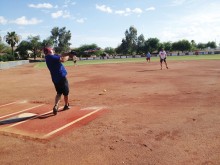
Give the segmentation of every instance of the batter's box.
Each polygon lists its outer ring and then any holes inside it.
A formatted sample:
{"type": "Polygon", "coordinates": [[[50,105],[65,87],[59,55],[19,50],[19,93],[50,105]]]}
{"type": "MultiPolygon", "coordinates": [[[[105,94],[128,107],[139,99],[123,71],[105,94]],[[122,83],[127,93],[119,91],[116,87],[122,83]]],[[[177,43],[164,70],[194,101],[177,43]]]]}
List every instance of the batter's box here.
{"type": "Polygon", "coordinates": [[[68,110],[63,111],[62,109],[59,109],[57,116],[53,115],[52,110],[50,110],[52,106],[50,105],[44,105],[39,107],[38,107],[31,110],[31,113],[27,112],[8,118],[1,120],[1,124],[0,131],[2,134],[22,136],[31,138],[36,139],[51,139],[60,135],[61,135],[69,130],[88,124],[91,121],[95,119],[104,113],[108,111],[106,107],[88,107],[84,108],[76,107],[72,107],[68,110]],[[20,120],[16,117],[20,115],[22,117],[20,120]],[[13,121],[15,121],[16,118],[16,122],[13,121]]]}

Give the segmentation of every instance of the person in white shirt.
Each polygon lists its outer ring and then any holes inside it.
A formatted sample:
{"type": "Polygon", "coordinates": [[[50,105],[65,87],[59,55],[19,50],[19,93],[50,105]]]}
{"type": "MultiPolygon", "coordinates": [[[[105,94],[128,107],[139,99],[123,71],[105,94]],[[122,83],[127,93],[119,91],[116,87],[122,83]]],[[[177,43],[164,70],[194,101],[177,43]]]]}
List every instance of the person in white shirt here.
{"type": "Polygon", "coordinates": [[[166,66],[167,70],[168,68],[166,60],[167,55],[165,49],[164,51],[163,47],[159,53],[160,61],[161,69],[162,71],[162,63],[164,62],[166,66]]]}

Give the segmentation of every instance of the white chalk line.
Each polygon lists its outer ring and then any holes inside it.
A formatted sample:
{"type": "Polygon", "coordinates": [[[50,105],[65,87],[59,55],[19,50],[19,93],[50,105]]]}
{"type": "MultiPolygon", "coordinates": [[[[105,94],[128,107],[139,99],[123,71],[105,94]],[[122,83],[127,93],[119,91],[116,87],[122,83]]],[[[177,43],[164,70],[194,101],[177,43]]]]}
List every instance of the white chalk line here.
{"type": "Polygon", "coordinates": [[[0,105],[0,107],[8,106],[9,105],[17,103],[18,102],[10,102],[12,103],[3,104],[5,105],[0,105]]]}
{"type": "Polygon", "coordinates": [[[0,105],[0,108],[6,106],[17,103],[27,103],[27,100],[23,100],[21,101],[17,101],[9,103],[2,105],[0,105]]]}
{"type": "MultiPolygon", "coordinates": [[[[24,121],[19,122],[8,126],[7,128],[13,127],[20,124],[27,122],[30,120],[32,120],[47,114],[51,113],[53,111],[49,110],[51,111],[45,112],[45,113],[34,116],[24,121]]],[[[62,108],[59,108],[60,111],[62,108]]]]}
{"type": "Polygon", "coordinates": [[[101,110],[102,109],[104,108],[98,108],[100,109],[96,109],[96,110],[85,115],[67,124],[49,133],[43,136],[42,138],[47,138],[52,135],[57,133],[62,130],[78,122],[89,116],[90,116],[95,113],[101,110]]]}
{"type": "Polygon", "coordinates": [[[80,110],[95,110],[101,108],[103,109],[108,107],[105,106],[94,106],[90,107],[83,108],[80,110]]]}
{"type": "Polygon", "coordinates": [[[48,112],[38,115],[35,116],[23,121],[13,124],[8,126],[7,128],[13,127],[20,124],[24,123],[30,120],[35,119],[50,112],[52,111],[48,111],[48,112]]]}
{"type": "Polygon", "coordinates": [[[30,108],[29,108],[16,112],[2,116],[0,116],[0,119],[3,118],[17,114],[19,114],[19,113],[27,111],[44,105],[46,104],[41,104],[30,108]]]}

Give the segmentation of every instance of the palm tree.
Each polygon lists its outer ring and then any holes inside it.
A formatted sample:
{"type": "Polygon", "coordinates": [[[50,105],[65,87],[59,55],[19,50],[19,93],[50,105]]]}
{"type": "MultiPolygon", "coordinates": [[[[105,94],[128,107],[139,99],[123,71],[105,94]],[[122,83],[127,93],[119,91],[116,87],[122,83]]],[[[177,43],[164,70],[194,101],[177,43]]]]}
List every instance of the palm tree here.
{"type": "Polygon", "coordinates": [[[16,44],[18,44],[21,39],[21,37],[17,34],[14,32],[10,32],[12,33],[8,32],[6,36],[5,35],[4,40],[11,46],[13,58],[14,56],[14,48],[16,44]]]}

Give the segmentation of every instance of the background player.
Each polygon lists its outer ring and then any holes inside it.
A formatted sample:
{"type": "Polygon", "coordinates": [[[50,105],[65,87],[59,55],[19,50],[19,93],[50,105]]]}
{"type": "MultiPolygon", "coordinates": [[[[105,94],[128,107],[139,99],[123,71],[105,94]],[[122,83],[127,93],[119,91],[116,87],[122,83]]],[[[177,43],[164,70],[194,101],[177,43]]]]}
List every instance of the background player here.
{"type": "Polygon", "coordinates": [[[162,63],[164,62],[166,66],[167,70],[168,68],[166,60],[167,55],[165,49],[164,51],[163,47],[159,53],[160,61],[161,71],[162,69],[162,63]]]}

